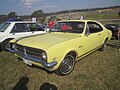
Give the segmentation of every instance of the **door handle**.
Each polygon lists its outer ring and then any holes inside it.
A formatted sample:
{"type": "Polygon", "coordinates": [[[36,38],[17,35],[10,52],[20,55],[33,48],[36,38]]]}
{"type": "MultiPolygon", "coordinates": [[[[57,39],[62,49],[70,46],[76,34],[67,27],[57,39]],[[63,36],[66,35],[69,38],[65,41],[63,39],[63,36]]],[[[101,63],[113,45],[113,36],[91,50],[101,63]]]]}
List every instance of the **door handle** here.
{"type": "Polygon", "coordinates": [[[100,35],[102,34],[97,34],[100,35]]]}

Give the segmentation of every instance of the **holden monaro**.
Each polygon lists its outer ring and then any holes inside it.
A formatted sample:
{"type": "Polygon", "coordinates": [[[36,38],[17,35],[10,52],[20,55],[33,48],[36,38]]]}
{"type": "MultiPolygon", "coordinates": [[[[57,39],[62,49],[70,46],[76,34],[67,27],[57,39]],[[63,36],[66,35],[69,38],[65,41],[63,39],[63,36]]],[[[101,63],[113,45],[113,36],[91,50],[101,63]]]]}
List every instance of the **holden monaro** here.
{"type": "Polygon", "coordinates": [[[10,40],[10,48],[11,46],[10,52],[11,52],[17,55],[21,58],[22,58],[25,63],[29,65],[34,65],[42,67],[48,70],[49,71],[54,71],[58,74],[60,75],[64,75],[68,74],[74,69],[75,63],[76,61],[81,59],[82,58],[98,49],[102,51],[103,51],[106,46],[106,42],[109,40],[110,40],[112,34],[110,30],[106,29],[102,24],[96,21],[90,20],[64,20],[62,21],[56,22],[53,27],[49,30],[49,32],[44,34],[31,36],[26,37],[12,40],[11,42],[10,40]]]}

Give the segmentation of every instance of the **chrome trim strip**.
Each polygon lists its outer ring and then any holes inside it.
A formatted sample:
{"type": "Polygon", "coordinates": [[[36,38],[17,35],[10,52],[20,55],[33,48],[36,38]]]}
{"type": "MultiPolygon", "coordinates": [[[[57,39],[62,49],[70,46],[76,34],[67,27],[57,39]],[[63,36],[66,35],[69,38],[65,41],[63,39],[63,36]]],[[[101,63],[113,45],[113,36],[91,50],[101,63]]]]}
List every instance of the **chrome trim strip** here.
{"type": "Polygon", "coordinates": [[[57,61],[52,61],[54,62],[49,63],[43,60],[39,59],[26,55],[23,53],[19,53],[18,51],[14,50],[9,50],[9,52],[19,55],[21,57],[30,61],[33,61],[41,64],[45,67],[50,68],[54,67],[57,63],[57,61]]]}

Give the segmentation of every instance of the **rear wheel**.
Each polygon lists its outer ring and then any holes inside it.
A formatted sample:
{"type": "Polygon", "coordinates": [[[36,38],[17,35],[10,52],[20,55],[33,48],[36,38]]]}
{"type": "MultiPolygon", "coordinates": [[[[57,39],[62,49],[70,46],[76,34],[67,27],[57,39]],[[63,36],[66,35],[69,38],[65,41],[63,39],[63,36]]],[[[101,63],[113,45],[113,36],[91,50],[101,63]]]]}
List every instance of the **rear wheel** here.
{"type": "Polygon", "coordinates": [[[67,54],[61,64],[56,72],[58,75],[66,75],[70,73],[70,71],[71,73],[74,68],[75,64],[75,55],[71,53],[69,54],[67,54]]]}

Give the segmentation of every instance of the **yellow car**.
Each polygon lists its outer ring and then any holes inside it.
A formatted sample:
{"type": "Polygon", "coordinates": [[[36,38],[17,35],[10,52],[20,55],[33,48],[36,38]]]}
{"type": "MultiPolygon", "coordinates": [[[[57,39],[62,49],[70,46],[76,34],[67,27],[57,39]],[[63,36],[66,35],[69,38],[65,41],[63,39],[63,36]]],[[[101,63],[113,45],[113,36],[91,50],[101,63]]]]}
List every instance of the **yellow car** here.
{"type": "Polygon", "coordinates": [[[30,36],[18,39],[15,39],[10,42],[10,52],[16,54],[23,59],[24,62],[29,65],[36,65],[44,68],[48,70],[49,71],[55,71],[57,74],[62,75],[66,75],[70,73],[73,69],[77,60],[79,60],[92,52],[99,49],[99,50],[103,51],[107,41],[110,40],[112,34],[110,30],[106,29],[102,24],[96,21],[90,20],[65,20],[57,22],[51,29],[50,29],[48,33],[43,34],[39,35],[30,36]]]}

